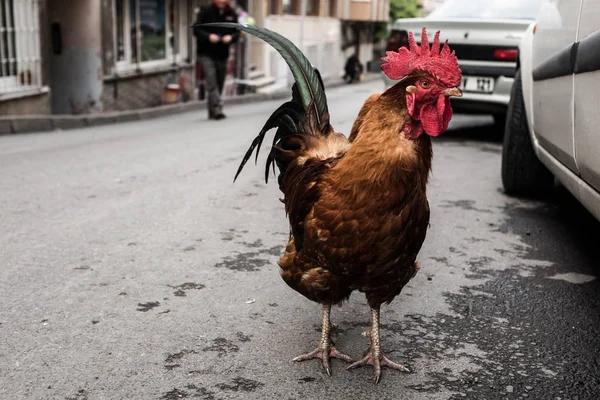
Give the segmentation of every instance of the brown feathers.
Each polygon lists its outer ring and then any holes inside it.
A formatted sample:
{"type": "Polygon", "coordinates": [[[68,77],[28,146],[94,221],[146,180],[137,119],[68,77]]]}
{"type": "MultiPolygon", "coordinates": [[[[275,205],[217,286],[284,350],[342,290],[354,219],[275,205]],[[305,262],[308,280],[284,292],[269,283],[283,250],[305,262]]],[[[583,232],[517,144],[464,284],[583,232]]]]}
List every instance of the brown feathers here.
{"type": "Polygon", "coordinates": [[[411,140],[402,133],[408,115],[402,97],[387,93],[370,96],[360,111],[348,140],[342,135],[334,133],[327,135],[307,135],[299,134],[288,136],[278,144],[276,160],[284,165],[286,173],[281,177],[281,187],[292,233],[284,254],[279,261],[282,277],[289,286],[313,301],[333,304],[346,300],[354,289],[364,292],[372,308],[391,301],[417,272],[416,257],[425,238],[429,217],[429,208],[425,190],[431,163],[431,142],[429,136],[423,134],[418,140],[411,140]]]}

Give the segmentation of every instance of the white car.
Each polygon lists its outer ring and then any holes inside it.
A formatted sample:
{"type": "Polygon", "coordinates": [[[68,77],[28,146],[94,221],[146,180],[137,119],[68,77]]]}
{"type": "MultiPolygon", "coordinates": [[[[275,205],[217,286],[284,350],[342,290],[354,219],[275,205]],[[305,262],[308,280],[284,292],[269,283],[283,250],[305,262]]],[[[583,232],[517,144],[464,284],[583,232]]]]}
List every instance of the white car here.
{"type": "MultiPolygon", "coordinates": [[[[456,52],[463,75],[461,88],[464,97],[451,99],[455,113],[492,114],[498,123],[503,126],[515,73],[519,44],[528,26],[535,21],[542,0],[446,0],[442,5],[423,18],[398,19],[393,23],[388,40],[387,50],[396,51],[399,47],[407,46],[408,31],[412,31],[418,44],[423,26],[427,28],[428,35],[431,39],[437,30],[441,31],[440,38],[442,42],[448,38],[450,48],[456,52]]],[[[395,82],[382,73],[385,87],[391,87],[395,82]]]]}
{"type": "Polygon", "coordinates": [[[600,0],[571,0],[567,1],[545,0],[536,23],[529,27],[520,45],[519,65],[509,107],[503,147],[502,170],[502,182],[507,193],[517,195],[538,196],[551,190],[556,180],[563,184],[596,218],[600,219],[600,0]]]}

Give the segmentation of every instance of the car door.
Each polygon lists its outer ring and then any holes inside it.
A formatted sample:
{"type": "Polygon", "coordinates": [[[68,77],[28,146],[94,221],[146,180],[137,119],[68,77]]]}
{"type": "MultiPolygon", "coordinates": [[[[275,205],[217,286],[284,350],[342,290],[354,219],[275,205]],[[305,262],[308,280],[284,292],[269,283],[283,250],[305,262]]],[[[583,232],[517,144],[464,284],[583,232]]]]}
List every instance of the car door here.
{"type": "Polygon", "coordinates": [[[533,88],[534,132],[541,146],[572,171],[577,172],[577,166],[575,160],[573,133],[573,95],[574,76],[570,67],[570,56],[572,47],[577,38],[577,29],[581,8],[582,0],[548,0],[542,7],[537,21],[536,32],[533,39],[533,88]]]}
{"type": "Polygon", "coordinates": [[[581,178],[600,192],[600,114],[598,106],[600,102],[600,59],[597,55],[600,50],[600,0],[584,0],[579,26],[577,54],[575,58],[574,69],[575,74],[574,99],[575,122],[574,127],[575,155],[581,178]]]}

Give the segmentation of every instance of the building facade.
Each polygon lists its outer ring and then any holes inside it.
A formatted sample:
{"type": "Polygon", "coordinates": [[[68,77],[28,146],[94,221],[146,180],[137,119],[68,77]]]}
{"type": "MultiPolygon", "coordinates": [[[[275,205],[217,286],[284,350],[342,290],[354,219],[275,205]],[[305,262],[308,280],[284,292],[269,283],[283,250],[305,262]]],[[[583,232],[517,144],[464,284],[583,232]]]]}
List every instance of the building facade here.
{"type": "Polygon", "coordinates": [[[101,9],[101,19],[102,73],[102,91],[100,100],[104,111],[132,109],[156,106],[164,103],[167,85],[180,85],[190,97],[193,91],[194,73],[194,48],[190,26],[193,22],[198,2],[185,0],[102,0],[101,9]]]}
{"type": "Polygon", "coordinates": [[[190,25],[194,22],[198,7],[211,0],[0,0],[0,116],[30,114],[80,114],[135,109],[155,106],[174,101],[168,89],[179,86],[177,93],[187,99],[195,97],[195,53],[193,35],[190,25]]]}
{"type": "Polygon", "coordinates": [[[13,0],[0,0],[0,115],[23,114],[46,114],[50,112],[50,101],[47,65],[44,61],[48,57],[42,50],[47,48],[45,29],[42,22],[47,20],[46,1],[30,0],[25,1],[13,0]]]}
{"type": "MultiPolygon", "coordinates": [[[[381,62],[380,60],[383,55],[383,48],[377,48],[378,43],[374,40],[377,29],[383,24],[389,23],[390,0],[347,0],[341,17],[343,30],[342,35],[343,40],[342,47],[345,56],[356,54],[360,62],[367,67],[372,63],[379,66],[381,62]]],[[[379,69],[371,67],[372,72],[379,69]]]]}
{"type": "MultiPolygon", "coordinates": [[[[373,37],[364,34],[371,31],[375,23],[389,21],[389,0],[253,0],[249,6],[251,14],[255,17],[257,25],[266,27],[285,36],[295,43],[306,55],[313,65],[318,68],[324,79],[338,78],[342,73],[345,61],[351,54],[356,53],[363,64],[373,59],[373,37]],[[301,12],[304,4],[305,12],[301,12]]],[[[289,84],[292,79],[288,67],[276,51],[259,39],[252,37],[250,41],[248,58],[254,68],[264,71],[265,75],[274,77],[279,85],[289,84]]]]}
{"type": "MultiPolygon", "coordinates": [[[[203,98],[203,74],[196,62],[192,25],[199,7],[211,0],[0,0],[0,116],[31,114],[82,114],[146,108],[176,101],[203,98]]],[[[355,51],[364,63],[372,58],[371,42],[367,36],[348,42],[346,31],[356,31],[357,24],[366,26],[387,19],[389,0],[303,0],[242,0],[237,0],[236,9],[249,12],[257,24],[281,33],[297,44],[326,79],[338,77],[348,55],[355,51]],[[305,15],[300,11],[303,3],[306,7],[305,15]]],[[[271,81],[286,85],[291,83],[291,73],[280,55],[260,39],[244,34],[232,50],[225,90],[226,97],[243,94],[248,81],[242,82],[249,75],[270,77],[271,81]]]]}

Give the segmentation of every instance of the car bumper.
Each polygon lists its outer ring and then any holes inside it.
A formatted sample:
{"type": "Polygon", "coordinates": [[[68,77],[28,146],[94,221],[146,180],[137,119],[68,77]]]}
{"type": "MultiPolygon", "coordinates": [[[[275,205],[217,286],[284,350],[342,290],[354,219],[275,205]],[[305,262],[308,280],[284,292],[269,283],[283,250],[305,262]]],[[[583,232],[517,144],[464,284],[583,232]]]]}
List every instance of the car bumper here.
{"type": "MultiPolygon", "coordinates": [[[[490,93],[476,93],[463,91],[463,96],[459,98],[451,98],[453,110],[458,113],[481,114],[505,114],[510,100],[511,90],[514,80],[514,68],[505,68],[497,69],[481,67],[476,69],[460,65],[464,76],[474,75],[490,76],[494,78],[495,82],[494,92],[490,93]],[[502,72],[502,76],[497,74],[502,72]]],[[[381,73],[385,89],[394,85],[397,81],[389,79],[384,73],[381,73]]]]}
{"type": "Polygon", "coordinates": [[[502,114],[506,113],[510,99],[511,89],[515,78],[502,76],[495,78],[494,92],[489,94],[479,93],[463,92],[463,97],[451,99],[453,110],[457,112],[469,113],[502,114]]]}

